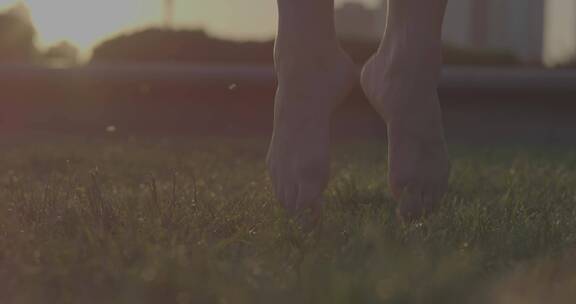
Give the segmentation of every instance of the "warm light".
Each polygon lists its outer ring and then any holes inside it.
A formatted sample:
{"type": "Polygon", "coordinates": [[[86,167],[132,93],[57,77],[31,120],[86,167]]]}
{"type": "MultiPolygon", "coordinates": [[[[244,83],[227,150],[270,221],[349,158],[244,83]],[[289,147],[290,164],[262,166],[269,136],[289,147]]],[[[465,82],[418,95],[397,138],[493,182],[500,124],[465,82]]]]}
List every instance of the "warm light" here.
{"type": "Polygon", "coordinates": [[[12,6],[19,1],[15,0],[0,0],[0,9],[4,9],[8,8],[12,6]]]}
{"type": "MultiPolygon", "coordinates": [[[[163,8],[164,0],[0,0],[0,9],[4,9],[19,2],[27,4],[30,14],[38,32],[38,43],[42,48],[66,40],[79,47],[82,51],[86,52],[103,40],[123,31],[154,25],[162,25],[165,20],[163,8]]],[[[203,28],[213,35],[235,39],[270,39],[275,32],[275,0],[250,0],[246,1],[232,0],[174,0],[174,21],[177,27],[203,28]]]]}
{"type": "MultiPolygon", "coordinates": [[[[0,0],[0,10],[21,2],[26,3],[30,9],[31,15],[39,33],[38,42],[42,48],[66,40],[78,46],[85,52],[104,39],[123,31],[153,24],[159,25],[164,23],[163,0],[0,0]]],[[[174,21],[177,27],[202,27],[213,35],[235,39],[270,39],[275,32],[276,16],[276,5],[274,0],[174,0],[174,21]]],[[[576,21],[573,1],[561,0],[547,0],[548,19],[546,23],[546,48],[547,62],[573,55],[576,41],[573,37],[576,21]]],[[[385,0],[335,0],[337,5],[347,2],[363,2],[373,7],[385,0]]]]}
{"type": "Polygon", "coordinates": [[[30,13],[39,33],[40,45],[52,44],[64,39],[69,41],[83,49],[89,48],[99,41],[120,30],[137,26],[150,18],[146,18],[158,10],[159,5],[153,5],[151,1],[132,0],[24,0],[30,9],[30,13]]]}

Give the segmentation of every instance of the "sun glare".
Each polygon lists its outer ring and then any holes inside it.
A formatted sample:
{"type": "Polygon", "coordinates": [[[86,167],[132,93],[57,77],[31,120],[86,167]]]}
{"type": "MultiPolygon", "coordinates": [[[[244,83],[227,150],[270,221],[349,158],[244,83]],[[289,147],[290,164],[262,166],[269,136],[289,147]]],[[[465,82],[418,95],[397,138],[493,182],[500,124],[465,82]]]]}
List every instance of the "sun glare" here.
{"type": "Polygon", "coordinates": [[[148,5],[142,0],[107,0],[28,0],[24,1],[29,7],[31,16],[39,32],[40,44],[45,45],[54,43],[66,39],[84,50],[89,48],[109,35],[123,29],[134,27],[145,22],[148,16],[159,8],[148,5]]]}
{"type": "MultiPolygon", "coordinates": [[[[163,23],[164,12],[163,7],[164,0],[0,0],[0,10],[8,8],[18,3],[23,3],[28,7],[30,15],[38,33],[37,41],[40,47],[46,47],[63,41],[67,41],[79,47],[83,54],[89,53],[92,48],[103,40],[120,32],[163,23]]],[[[275,32],[275,2],[268,0],[252,0],[248,1],[226,0],[175,0],[174,23],[177,28],[203,28],[213,35],[235,39],[269,39],[275,32]]]]}
{"type": "MultiPolygon", "coordinates": [[[[163,0],[0,0],[0,10],[5,9],[17,3],[23,3],[29,8],[30,14],[38,32],[38,42],[40,47],[45,47],[66,40],[76,45],[84,52],[88,51],[94,46],[103,40],[122,31],[153,25],[163,24],[163,0]]],[[[235,39],[269,39],[275,31],[275,2],[268,0],[252,0],[248,1],[226,0],[175,0],[176,9],[174,13],[174,20],[177,27],[196,28],[200,27],[217,36],[223,36],[235,39]]]]}
{"type": "MultiPolygon", "coordinates": [[[[153,25],[162,24],[164,15],[163,6],[164,0],[0,0],[0,10],[5,9],[18,3],[23,3],[29,8],[30,14],[38,33],[38,43],[40,47],[46,47],[65,40],[79,47],[83,53],[87,53],[96,45],[103,40],[122,31],[153,25]]],[[[251,0],[247,1],[229,0],[173,0],[176,7],[174,14],[174,22],[177,27],[194,28],[203,28],[213,35],[221,37],[236,39],[270,39],[275,34],[276,20],[276,6],[275,1],[267,0],[251,0]]],[[[375,4],[381,0],[335,0],[339,4],[348,1],[358,1],[375,4]]]]}
{"type": "Polygon", "coordinates": [[[38,42],[41,48],[52,45],[64,40],[71,42],[85,52],[102,40],[120,31],[160,22],[162,1],[121,0],[0,0],[0,10],[8,8],[18,3],[23,3],[28,7],[30,15],[38,33],[38,42]]]}
{"type": "MultiPolygon", "coordinates": [[[[30,14],[38,32],[38,45],[43,48],[65,40],[79,47],[84,55],[88,54],[93,47],[103,40],[119,32],[163,23],[163,4],[165,0],[0,0],[0,11],[22,2],[29,7],[30,14]]],[[[236,40],[249,39],[269,39],[274,36],[276,24],[276,6],[274,0],[175,0],[174,23],[178,28],[203,28],[213,35],[236,40]]],[[[547,9],[550,13],[546,23],[547,33],[545,51],[548,61],[559,59],[563,60],[567,56],[572,56],[575,43],[571,35],[575,22],[574,4],[564,0],[549,0],[547,9]]],[[[385,0],[334,0],[338,6],[346,2],[362,2],[372,7],[385,0]]]]}

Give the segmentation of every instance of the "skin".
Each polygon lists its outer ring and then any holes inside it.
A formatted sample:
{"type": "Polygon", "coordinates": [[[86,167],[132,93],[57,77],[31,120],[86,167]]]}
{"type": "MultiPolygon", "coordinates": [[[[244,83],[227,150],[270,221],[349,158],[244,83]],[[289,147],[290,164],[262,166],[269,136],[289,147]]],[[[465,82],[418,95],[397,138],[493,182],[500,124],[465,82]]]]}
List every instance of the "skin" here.
{"type": "Polygon", "coordinates": [[[321,206],[321,197],[328,181],[329,173],[329,149],[330,119],[335,108],[344,101],[350,91],[357,84],[359,72],[353,62],[341,49],[335,34],[333,0],[278,0],[279,12],[279,26],[274,55],[278,86],[275,102],[274,130],[268,154],[268,166],[277,198],[282,202],[288,211],[295,215],[300,215],[308,211],[315,218],[319,217],[321,206]]]}
{"type": "MultiPolygon", "coordinates": [[[[277,198],[293,215],[311,214],[314,221],[320,216],[322,196],[329,178],[329,148],[330,120],[334,111],[344,100],[358,81],[359,74],[351,59],[341,49],[334,27],[334,0],[278,0],[279,27],[275,49],[275,63],[278,79],[278,88],[275,101],[274,131],[270,145],[267,163],[277,198]]],[[[440,108],[436,91],[441,65],[441,27],[447,0],[390,0],[387,29],[379,49],[363,69],[360,81],[369,100],[387,124],[389,141],[389,179],[392,192],[399,203],[399,215],[405,219],[417,218],[433,210],[446,191],[449,168],[440,108]]]]}
{"type": "Polygon", "coordinates": [[[400,203],[398,213],[401,218],[411,220],[419,218],[434,210],[446,192],[449,174],[449,164],[440,108],[437,91],[442,62],[442,50],[441,35],[443,21],[447,0],[388,0],[389,16],[385,33],[378,51],[365,66],[362,72],[361,83],[367,97],[386,123],[388,128],[389,181],[391,190],[396,200],[400,203]]]}

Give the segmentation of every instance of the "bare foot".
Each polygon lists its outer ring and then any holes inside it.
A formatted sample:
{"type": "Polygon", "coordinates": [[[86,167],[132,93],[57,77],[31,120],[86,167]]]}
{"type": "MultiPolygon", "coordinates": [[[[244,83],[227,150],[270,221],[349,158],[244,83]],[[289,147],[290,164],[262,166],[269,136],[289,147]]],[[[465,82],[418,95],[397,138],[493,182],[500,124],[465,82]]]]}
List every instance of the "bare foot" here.
{"type": "Polygon", "coordinates": [[[390,40],[383,43],[383,48],[367,63],[362,72],[361,83],[367,97],[386,122],[388,127],[389,153],[389,178],[391,190],[395,198],[399,202],[398,213],[402,219],[411,220],[419,218],[433,211],[446,192],[449,173],[449,164],[437,91],[437,83],[439,78],[441,63],[441,49],[440,42],[431,42],[417,41],[419,45],[406,45],[406,40],[394,41],[390,40]]]}
{"type": "Polygon", "coordinates": [[[327,184],[329,175],[329,150],[330,122],[333,111],[347,96],[358,80],[357,68],[345,53],[336,49],[331,54],[325,52],[316,56],[312,54],[303,54],[301,58],[296,58],[292,55],[288,58],[276,54],[276,67],[279,81],[275,104],[274,131],[270,145],[267,161],[275,192],[277,197],[289,211],[295,215],[301,215],[305,212],[311,212],[314,217],[318,217],[321,211],[321,196],[327,184]]]}

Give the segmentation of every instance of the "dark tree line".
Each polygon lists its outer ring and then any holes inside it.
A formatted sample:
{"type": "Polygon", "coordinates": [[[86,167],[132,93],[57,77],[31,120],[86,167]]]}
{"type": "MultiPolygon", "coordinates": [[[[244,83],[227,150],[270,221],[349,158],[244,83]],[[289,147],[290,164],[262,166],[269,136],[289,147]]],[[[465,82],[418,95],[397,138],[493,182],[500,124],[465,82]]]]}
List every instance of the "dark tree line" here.
{"type": "Polygon", "coordinates": [[[38,52],[34,43],[36,35],[36,31],[24,7],[18,6],[0,14],[0,63],[21,63],[35,61],[38,56],[38,52]]]}
{"type": "Polygon", "coordinates": [[[28,64],[33,63],[54,63],[68,65],[75,64],[78,57],[78,49],[74,46],[66,42],[62,42],[50,47],[44,51],[37,50],[36,42],[37,32],[30,17],[28,10],[24,5],[18,5],[0,14],[0,63],[15,63],[19,64],[24,63],[28,64]]]}
{"type": "Polygon", "coordinates": [[[182,31],[162,29],[148,29],[143,31],[119,36],[104,42],[93,50],[92,63],[105,62],[178,62],[203,63],[268,63],[272,62],[272,56],[273,42],[236,42],[209,37],[204,31],[182,31]]]}
{"type": "MultiPolygon", "coordinates": [[[[106,41],[96,47],[93,53],[92,63],[99,63],[106,62],[110,63],[175,62],[200,63],[235,64],[272,64],[273,41],[257,42],[238,42],[213,38],[202,31],[158,29],[148,29],[135,33],[121,35],[106,41]]],[[[518,60],[512,55],[504,52],[492,52],[467,50],[450,47],[445,47],[445,60],[447,64],[512,65],[519,64],[518,60]]],[[[367,41],[343,41],[343,46],[351,55],[356,62],[361,63],[366,61],[374,52],[378,46],[377,42],[367,41]]]]}
{"type": "MultiPolygon", "coordinates": [[[[128,63],[179,62],[196,63],[237,64],[272,64],[273,41],[255,42],[239,42],[214,38],[199,30],[176,30],[152,28],[133,33],[120,35],[104,42],[95,48],[93,52],[92,63],[110,62],[115,63],[123,62],[128,63]]],[[[25,6],[17,6],[0,14],[0,63],[51,63],[74,64],[78,56],[78,52],[76,48],[68,43],[60,43],[42,52],[38,50],[35,43],[36,31],[25,6]]],[[[514,56],[504,53],[467,50],[445,47],[445,61],[449,64],[507,65],[519,63],[514,56]]],[[[376,42],[368,41],[344,41],[343,46],[351,55],[356,62],[360,63],[365,62],[378,47],[376,42]]]]}

